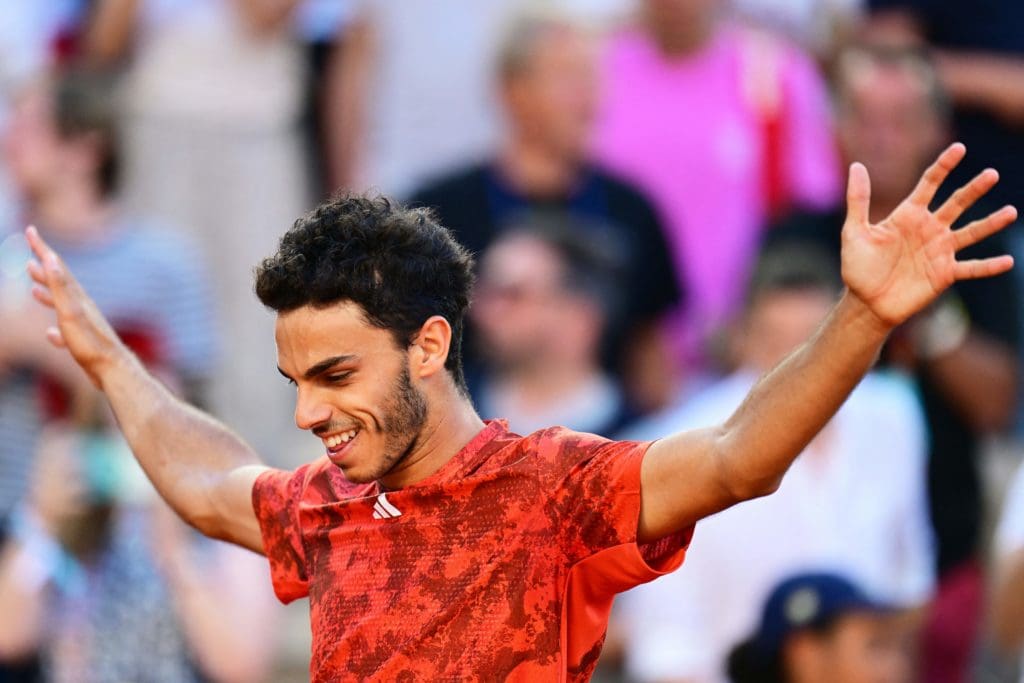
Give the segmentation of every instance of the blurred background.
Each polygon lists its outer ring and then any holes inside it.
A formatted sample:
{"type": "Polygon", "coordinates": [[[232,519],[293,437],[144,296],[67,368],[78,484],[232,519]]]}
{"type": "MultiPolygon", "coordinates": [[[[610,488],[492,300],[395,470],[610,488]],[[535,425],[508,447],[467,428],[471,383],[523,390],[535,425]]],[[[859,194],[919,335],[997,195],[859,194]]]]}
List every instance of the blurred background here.
{"type": "MultiPolygon", "coordinates": [[[[858,159],[873,177],[873,221],[890,213],[938,151],[957,138],[969,151],[950,188],[990,165],[1001,172],[1001,184],[961,220],[965,223],[1009,202],[1024,207],[1024,4],[1010,0],[226,0],[3,0],[0,11],[0,681],[307,681],[310,645],[307,605],[278,606],[263,558],[200,538],[170,515],[137,469],[103,401],[71,362],[42,342],[48,316],[28,295],[22,227],[32,222],[58,248],[129,345],[174,389],[235,427],[272,465],[289,468],[322,455],[317,442],[293,428],[291,391],[274,371],[273,320],[251,294],[252,269],[300,214],[339,189],[381,192],[432,210],[477,255],[478,279],[467,337],[467,377],[483,417],[505,416],[520,434],[554,423],[617,438],[649,439],[726,418],[758,376],[815,330],[841,289],[839,254],[845,168],[858,159]]],[[[790,681],[800,683],[1019,681],[1024,625],[1024,409],[1020,409],[1022,309],[1022,269],[999,278],[963,283],[893,334],[878,366],[794,466],[778,492],[699,523],[687,562],[677,573],[620,596],[596,679],[637,682],[790,681]]],[[[1024,233],[1018,224],[967,256],[1007,251],[1024,257],[1024,233]]]]}

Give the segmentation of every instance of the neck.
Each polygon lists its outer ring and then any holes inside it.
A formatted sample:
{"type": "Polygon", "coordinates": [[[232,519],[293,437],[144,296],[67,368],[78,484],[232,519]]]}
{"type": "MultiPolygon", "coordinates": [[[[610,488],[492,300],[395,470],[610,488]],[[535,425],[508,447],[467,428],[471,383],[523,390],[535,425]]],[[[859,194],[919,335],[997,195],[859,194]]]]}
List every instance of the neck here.
{"type": "Polygon", "coordinates": [[[390,472],[379,480],[380,487],[389,490],[400,489],[414,484],[427,478],[439,470],[471,441],[485,426],[469,400],[451,384],[450,395],[432,403],[443,407],[435,414],[428,413],[427,421],[416,442],[414,449],[397,469],[390,472]]]}
{"type": "Polygon", "coordinates": [[[503,374],[494,381],[494,388],[516,404],[541,409],[556,403],[563,397],[578,390],[600,374],[600,369],[590,364],[569,362],[534,363],[503,374]]]}
{"type": "Polygon", "coordinates": [[[576,181],[579,173],[580,165],[578,161],[571,159],[541,144],[535,144],[520,137],[507,144],[499,156],[499,168],[504,178],[519,192],[529,195],[554,195],[568,193],[576,181]]]}
{"type": "Polygon", "coordinates": [[[40,224],[47,233],[66,241],[77,242],[84,242],[101,235],[108,229],[113,209],[110,203],[101,197],[95,189],[84,186],[71,184],[37,198],[30,211],[32,221],[40,224]]]}
{"type": "Polygon", "coordinates": [[[687,27],[687,30],[671,31],[663,31],[655,30],[650,33],[663,56],[670,59],[684,58],[699,52],[705,48],[712,38],[714,31],[714,22],[710,21],[695,22],[687,27]]]}

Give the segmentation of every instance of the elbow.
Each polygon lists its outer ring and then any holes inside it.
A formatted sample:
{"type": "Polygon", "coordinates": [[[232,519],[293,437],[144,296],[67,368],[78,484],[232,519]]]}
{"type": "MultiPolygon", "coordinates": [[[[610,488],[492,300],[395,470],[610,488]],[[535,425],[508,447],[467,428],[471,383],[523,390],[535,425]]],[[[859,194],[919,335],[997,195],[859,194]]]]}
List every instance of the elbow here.
{"type": "Polygon", "coordinates": [[[723,431],[717,438],[718,444],[716,457],[718,461],[719,480],[727,500],[734,504],[769,495],[777,491],[781,484],[784,472],[770,471],[759,471],[749,465],[749,458],[734,455],[742,448],[731,446],[728,434],[723,431]]]}
{"type": "Polygon", "coordinates": [[[752,478],[746,479],[732,483],[730,490],[730,495],[736,503],[742,502],[770,495],[776,492],[780,487],[782,480],[781,476],[770,477],[752,478]]]}

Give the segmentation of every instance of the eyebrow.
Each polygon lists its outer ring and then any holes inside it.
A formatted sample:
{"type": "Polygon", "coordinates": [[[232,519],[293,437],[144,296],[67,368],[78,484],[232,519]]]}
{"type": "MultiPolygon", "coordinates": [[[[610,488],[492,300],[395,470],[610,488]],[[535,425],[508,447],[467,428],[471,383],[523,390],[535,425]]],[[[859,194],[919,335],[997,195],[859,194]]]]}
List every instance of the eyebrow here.
{"type": "MultiPolygon", "coordinates": [[[[307,370],[303,375],[303,379],[310,380],[342,363],[350,363],[356,361],[358,357],[355,355],[347,354],[345,355],[340,355],[327,358],[318,362],[307,370]]],[[[278,370],[281,375],[290,380],[293,379],[278,366],[278,370]]]]}

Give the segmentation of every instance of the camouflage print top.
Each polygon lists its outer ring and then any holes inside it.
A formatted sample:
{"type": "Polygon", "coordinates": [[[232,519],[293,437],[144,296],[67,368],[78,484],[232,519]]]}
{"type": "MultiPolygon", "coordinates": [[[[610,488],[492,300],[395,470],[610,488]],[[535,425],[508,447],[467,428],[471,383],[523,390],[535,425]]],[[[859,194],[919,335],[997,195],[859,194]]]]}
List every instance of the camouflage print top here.
{"type": "Polygon", "coordinates": [[[640,464],[649,443],[615,442],[555,427],[523,437],[509,432],[505,421],[493,421],[434,475],[408,488],[383,493],[376,483],[353,485],[325,458],[292,472],[270,471],[259,477],[252,493],[278,597],[285,602],[309,596],[313,634],[312,679],[318,682],[350,680],[426,681],[461,680],[579,681],[589,679],[601,648],[614,594],[676,569],[682,562],[692,529],[646,545],[635,543],[640,504],[640,464]]]}

